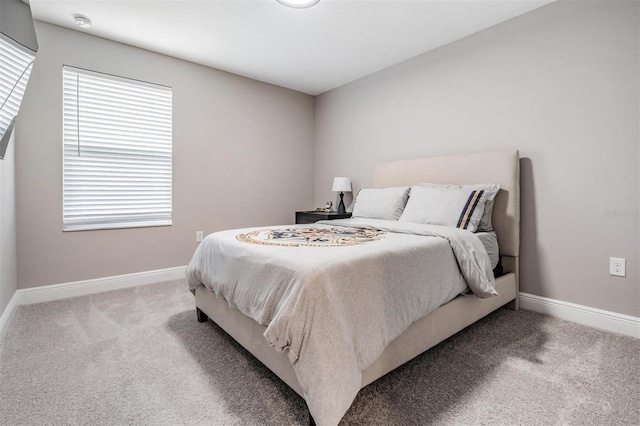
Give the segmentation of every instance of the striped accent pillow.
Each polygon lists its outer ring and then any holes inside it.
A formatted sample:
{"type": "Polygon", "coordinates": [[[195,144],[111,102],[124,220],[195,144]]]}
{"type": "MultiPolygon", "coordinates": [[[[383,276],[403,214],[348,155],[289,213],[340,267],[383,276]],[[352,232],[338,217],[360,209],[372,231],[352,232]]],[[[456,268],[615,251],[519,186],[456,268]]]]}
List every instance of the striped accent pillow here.
{"type": "Polygon", "coordinates": [[[488,232],[493,230],[492,219],[492,215],[495,199],[500,189],[500,185],[487,183],[483,184],[470,184],[464,185],[446,184],[424,183],[420,183],[419,186],[428,187],[434,187],[454,189],[477,190],[481,190],[484,192],[481,196],[485,201],[485,206],[483,215],[478,225],[477,232],[488,232]]]}
{"type": "Polygon", "coordinates": [[[461,187],[449,188],[442,186],[433,187],[416,185],[411,188],[410,196],[403,213],[399,220],[402,221],[455,227],[468,230],[475,233],[484,212],[486,201],[483,190],[473,190],[461,187]]]}

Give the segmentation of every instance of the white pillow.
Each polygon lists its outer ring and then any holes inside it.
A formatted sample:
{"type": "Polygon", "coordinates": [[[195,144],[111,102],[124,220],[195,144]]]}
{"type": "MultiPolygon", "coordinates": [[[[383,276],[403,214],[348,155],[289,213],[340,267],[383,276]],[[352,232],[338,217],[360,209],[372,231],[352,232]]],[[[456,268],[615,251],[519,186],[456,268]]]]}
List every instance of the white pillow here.
{"type": "Polygon", "coordinates": [[[464,188],[450,188],[439,186],[422,186],[416,185],[411,188],[411,194],[404,211],[399,220],[403,221],[438,225],[455,227],[475,232],[482,217],[486,201],[483,197],[483,191],[464,188]]]}
{"type": "Polygon", "coordinates": [[[455,189],[484,190],[482,197],[485,199],[485,205],[483,214],[478,225],[477,232],[489,232],[493,231],[492,222],[492,214],[495,200],[500,188],[500,184],[478,184],[462,185],[446,184],[422,183],[418,186],[429,187],[441,187],[455,189]]]}
{"type": "Polygon", "coordinates": [[[401,216],[407,202],[409,187],[390,187],[386,188],[362,189],[358,192],[352,214],[352,217],[358,217],[391,220],[396,220],[401,216]]]}

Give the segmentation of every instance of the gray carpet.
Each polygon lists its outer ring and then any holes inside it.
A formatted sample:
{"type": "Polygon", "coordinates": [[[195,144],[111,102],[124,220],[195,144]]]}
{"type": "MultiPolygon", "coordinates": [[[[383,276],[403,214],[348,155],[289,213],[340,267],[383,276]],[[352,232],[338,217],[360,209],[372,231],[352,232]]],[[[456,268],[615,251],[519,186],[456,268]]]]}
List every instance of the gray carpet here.
{"type": "MultiPolygon", "coordinates": [[[[19,308],[0,349],[0,425],[29,424],[167,424],[264,425],[307,424],[305,402],[213,323],[196,323],[192,297],[183,281],[174,281],[19,308]]],[[[527,425],[609,425],[640,424],[640,340],[585,327],[528,311],[499,310],[361,391],[341,424],[398,425],[522,424],[527,425]]]]}

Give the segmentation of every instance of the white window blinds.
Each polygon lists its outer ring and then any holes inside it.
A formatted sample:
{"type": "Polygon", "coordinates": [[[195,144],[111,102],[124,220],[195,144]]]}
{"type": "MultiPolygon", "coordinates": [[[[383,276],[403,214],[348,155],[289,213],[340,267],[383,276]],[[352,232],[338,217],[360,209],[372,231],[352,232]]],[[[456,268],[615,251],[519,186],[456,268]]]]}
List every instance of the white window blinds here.
{"type": "Polygon", "coordinates": [[[33,64],[35,57],[35,53],[0,32],[0,136],[4,134],[15,116],[17,115],[23,97],[33,64]]]}
{"type": "Polygon", "coordinates": [[[171,88],[64,66],[63,72],[63,230],[82,230],[170,225],[172,209],[172,93],[171,88]]]}

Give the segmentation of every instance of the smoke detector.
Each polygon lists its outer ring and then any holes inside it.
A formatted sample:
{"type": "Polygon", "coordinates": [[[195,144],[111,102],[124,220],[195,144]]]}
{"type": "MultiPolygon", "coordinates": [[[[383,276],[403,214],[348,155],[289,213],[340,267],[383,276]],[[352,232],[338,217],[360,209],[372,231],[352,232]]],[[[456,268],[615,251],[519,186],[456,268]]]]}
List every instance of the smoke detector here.
{"type": "Polygon", "coordinates": [[[89,18],[83,15],[82,15],[77,14],[73,15],[74,20],[77,26],[84,28],[87,28],[91,27],[92,22],[89,18]]]}

